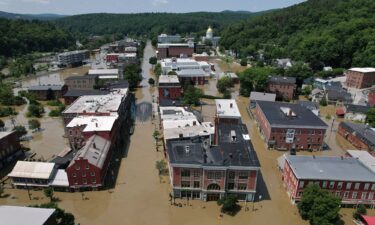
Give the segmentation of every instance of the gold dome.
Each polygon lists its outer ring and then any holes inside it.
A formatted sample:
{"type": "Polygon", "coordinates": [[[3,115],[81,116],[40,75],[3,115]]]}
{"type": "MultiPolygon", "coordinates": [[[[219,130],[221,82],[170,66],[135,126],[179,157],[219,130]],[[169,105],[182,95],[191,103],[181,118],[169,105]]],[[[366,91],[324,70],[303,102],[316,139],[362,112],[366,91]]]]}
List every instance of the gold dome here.
{"type": "Polygon", "coordinates": [[[210,25],[208,29],[207,28],[207,33],[213,33],[213,30],[210,25]]]}

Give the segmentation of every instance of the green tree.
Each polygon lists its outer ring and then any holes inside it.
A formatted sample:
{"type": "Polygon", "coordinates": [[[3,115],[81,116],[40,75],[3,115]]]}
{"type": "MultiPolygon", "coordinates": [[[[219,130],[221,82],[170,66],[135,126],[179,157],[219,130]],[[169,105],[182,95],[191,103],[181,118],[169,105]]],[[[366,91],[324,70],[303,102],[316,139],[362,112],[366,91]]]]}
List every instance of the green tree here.
{"type": "Polygon", "coordinates": [[[367,113],[367,121],[366,121],[370,126],[375,127],[375,109],[374,107],[370,109],[367,113]]]}
{"type": "Polygon", "coordinates": [[[367,210],[365,206],[365,205],[360,204],[360,206],[359,204],[355,212],[353,212],[353,218],[357,220],[359,220],[361,217],[361,215],[365,215],[367,214],[367,210]]]}
{"type": "Polygon", "coordinates": [[[321,100],[319,102],[320,105],[323,106],[327,106],[328,104],[325,96],[323,96],[321,100]]]}
{"type": "Polygon", "coordinates": [[[241,208],[238,204],[238,200],[236,195],[229,194],[222,198],[217,201],[217,203],[219,206],[223,206],[221,208],[221,212],[231,215],[235,215],[240,209],[241,208]]]}
{"type": "Polygon", "coordinates": [[[230,88],[232,83],[231,84],[231,80],[230,77],[226,76],[222,77],[219,81],[218,79],[217,84],[216,86],[218,90],[220,93],[224,93],[226,90],[230,88]]]}
{"type": "Polygon", "coordinates": [[[43,191],[45,196],[49,198],[52,203],[53,200],[54,192],[53,188],[49,187],[47,189],[46,187],[43,191]]]}
{"type": "Polygon", "coordinates": [[[243,66],[247,66],[247,59],[246,58],[242,58],[240,62],[240,65],[243,66]]]}
{"type": "Polygon", "coordinates": [[[32,117],[42,117],[42,116],[44,112],[44,107],[42,105],[30,104],[28,108],[28,111],[27,116],[32,117]]]}
{"type": "Polygon", "coordinates": [[[161,75],[162,73],[161,64],[159,63],[155,66],[154,71],[154,73],[157,77],[161,75]]]}
{"type": "Polygon", "coordinates": [[[141,76],[140,74],[141,70],[139,66],[140,65],[132,64],[127,66],[126,66],[124,70],[124,79],[128,81],[129,82],[129,86],[131,89],[135,89],[140,81],[141,81],[141,76]]]}
{"type": "Polygon", "coordinates": [[[163,160],[159,160],[158,162],[157,160],[155,166],[159,173],[159,175],[161,175],[165,173],[167,167],[167,163],[163,160]]]}
{"type": "Polygon", "coordinates": [[[152,65],[156,65],[157,63],[157,58],[155,57],[150,57],[149,59],[149,63],[152,65]]]}
{"type": "Polygon", "coordinates": [[[294,77],[301,81],[312,76],[313,76],[313,70],[307,65],[301,62],[297,62],[291,67],[285,70],[285,76],[294,77]]]}
{"type": "Polygon", "coordinates": [[[16,132],[19,138],[20,137],[21,137],[27,134],[27,131],[25,127],[21,125],[17,125],[19,126],[15,126],[13,130],[16,131],[16,132]]]}
{"type": "Polygon", "coordinates": [[[183,99],[183,103],[189,105],[199,105],[199,100],[202,95],[202,91],[199,89],[191,85],[188,85],[187,88],[185,88],[183,99]]]}
{"type": "Polygon", "coordinates": [[[172,70],[168,72],[168,75],[177,75],[177,72],[172,70]]]}
{"type": "Polygon", "coordinates": [[[155,84],[155,80],[153,78],[149,78],[148,83],[153,86],[155,84]]]}
{"type": "Polygon", "coordinates": [[[39,130],[41,125],[39,121],[40,120],[32,119],[28,121],[29,127],[29,129],[36,130],[34,129],[39,130]]]}
{"type": "Polygon", "coordinates": [[[321,189],[318,185],[314,184],[310,184],[303,190],[303,194],[301,200],[298,205],[299,212],[302,218],[310,221],[310,224],[314,225],[329,224],[333,224],[339,220],[339,214],[341,199],[333,195],[329,192],[321,189]]]}
{"type": "Polygon", "coordinates": [[[251,67],[242,72],[239,77],[240,79],[240,94],[244,96],[248,97],[253,90],[263,92],[267,86],[268,80],[269,80],[269,76],[274,74],[276,71],[276,69],[271,67],[251,67]]]}
{"type": "Polygon", "coordinates": [[[306,86],[301,90],[301,94],[305,96],[309,96],[311,94],[311,90],[312,91],[310,86],[306,86]]]}

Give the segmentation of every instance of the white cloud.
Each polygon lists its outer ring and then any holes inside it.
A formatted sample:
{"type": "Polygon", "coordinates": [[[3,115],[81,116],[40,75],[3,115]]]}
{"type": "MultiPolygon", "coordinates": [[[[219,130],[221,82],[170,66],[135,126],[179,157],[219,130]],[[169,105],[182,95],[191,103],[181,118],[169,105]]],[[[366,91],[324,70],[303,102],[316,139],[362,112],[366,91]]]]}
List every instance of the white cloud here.
{"type": "Polygon", "coordinates": [[[23,2],[30,3],[35,3],[44,4],[48,4],[52,1],[50,0],[22,0],[23,2]]]}
{"type": "Polygon", "coordinates": [[[169,0],[154,0],[152,4],[155,6],[164,5],[169,3],[169,0]]]}

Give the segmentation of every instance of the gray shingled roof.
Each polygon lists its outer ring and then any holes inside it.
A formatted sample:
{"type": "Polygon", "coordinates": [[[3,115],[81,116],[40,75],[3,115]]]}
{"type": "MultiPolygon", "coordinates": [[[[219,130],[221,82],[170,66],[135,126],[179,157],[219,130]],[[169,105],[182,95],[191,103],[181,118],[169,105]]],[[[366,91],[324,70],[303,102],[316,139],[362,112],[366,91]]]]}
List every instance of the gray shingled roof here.
{"type": "Polygon", "coordinates": [[[272,127],[289,127],[293,128],[297,127],[302,128],[315,128],[326,129],[328,126],[317,116],[311,111],[305,107],[298,104],[294,104],[281,102],[275,102],[257,101],[257,104],[260,108],[264,114],[266,118],[272,127]],[[289,108],[296,116],[289,116],[284,113],[281,109],[281,107],[289,108]]]}
{"type": "Polygon", "coordinates": [[[345,104],[346,112],[347,113],[360,113],[365,114],[372,108],[369,106],[358,105],[352,104],[347,104],[346,106],[345,104]]]}
{"type": "Polygon", "coordinates": [[[293,172],[298,179],[313,180],[351,181],[356,182],[375,182],[375,174],[359,162],[358,159],[352,158],[341,157],[319,156],[297,156],[287,155],[286,159],[290,166],[293,172]]]}
{"type": "Polygon", "coordinates": [[[295,84],[296,82],[296,78],[294,77],[289,77],[275,76],[271,76],[269,80],[270,83],[285,84],[295,84]]]}
{"type": "Polygon", "coordinates": [[[341,122],[339,126],[341,126],[346,129],[349,133],[351,133],[356,136],[360,139],[370,147],[370,149],[375,150],[375,131],[371,129],[371,128],[364,124],[360,124],[348,122],[341,122]]]}

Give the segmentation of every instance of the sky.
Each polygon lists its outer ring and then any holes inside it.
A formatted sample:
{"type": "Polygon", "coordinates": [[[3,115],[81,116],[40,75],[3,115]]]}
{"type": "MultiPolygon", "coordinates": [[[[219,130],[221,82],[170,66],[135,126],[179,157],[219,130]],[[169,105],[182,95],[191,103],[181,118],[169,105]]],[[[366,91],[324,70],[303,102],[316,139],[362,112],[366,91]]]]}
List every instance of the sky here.
{"type": "Polygon", "coordinates": [[[50,13],[68,15],[103,12],[110,13],[128,13],[151,12],[185,12],[208,11],[216,12],[226,10],[242,10],[256,12],[265,10],[285,7],[305,1],[303,0],[0,0],[0,11],[3,11],[15,13],[26,13],[31,14],[50,13]]]}

